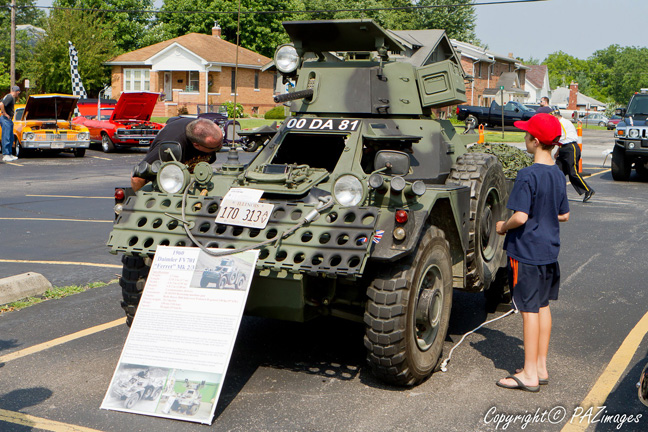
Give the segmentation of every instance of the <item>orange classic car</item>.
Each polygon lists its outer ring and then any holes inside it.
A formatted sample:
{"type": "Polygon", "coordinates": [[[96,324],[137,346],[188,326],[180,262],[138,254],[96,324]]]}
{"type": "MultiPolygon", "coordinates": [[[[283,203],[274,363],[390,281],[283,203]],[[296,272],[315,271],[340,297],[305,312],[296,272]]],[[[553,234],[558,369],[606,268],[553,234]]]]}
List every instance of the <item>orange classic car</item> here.
{"type": "Polygon", "coordinates": [[[19,157],[23,157],[31,153],[38,152],[57,153],[63,151],[72,151],[76,157],[83,157],[90,144],[88,129],[84,126],[73,124],[71,118],[77,103],[78,96],[58,94],[29,95],[25,105],[17,105],[14,114],[14,154],[19,157]]]}

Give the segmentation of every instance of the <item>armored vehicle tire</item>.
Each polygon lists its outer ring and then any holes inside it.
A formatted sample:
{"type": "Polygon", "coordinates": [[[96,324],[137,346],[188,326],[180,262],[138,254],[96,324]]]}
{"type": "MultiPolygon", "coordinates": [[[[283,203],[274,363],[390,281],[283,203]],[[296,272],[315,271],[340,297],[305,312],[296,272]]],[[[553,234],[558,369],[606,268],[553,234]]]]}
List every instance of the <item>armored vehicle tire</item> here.
{"type": "Polygon", "coordinates": [[[487,312],[494,312],[499,304],[507,304],[511,302],[512,296],[509,286],[508,269],[505,267],[501,267],[497,272],[494,280],[488,289],[484,290],[485,304],[487,312]]]}
{"type": "Polygon", "coordinates": [[[496,156],[482,153],[466,153],[458,158],[450,173],[446,183],[460,184],[470,187],[471,191],[470,211],[469,244],[466,253],[466,259],[467,271],[465,289],[472,292],[477,292],[488,288],[495,276],[503,261],[503,248],[504,237],[496,233],[496,222],[506,219],[507,212],[506,207],[507,191],[503,169],[496,156]]]}
{"type": "Polygon", "coordinates": [[[162,387],[157,387],[151,396],[152,401],[153,400],[156,400],[160,395],[162,392],[162,387]]]}
{"type": "Polygon", "coordinates": [[[124,405],[127,409],[131,409],[140,399],[140,395],[139,393],[135,393],[128,397],[124,403],[124,405]]]}
{"type": "Polygon", "coordinates": [[[109,136],[105,133],[101,133],[101,145],[103,152],[107,153],[114,152],[116,148],[113,142],[109,136]]]}
{"type": "Polygon", "coordinates": [[[625,154],[625,150],[620,147],[615,145],[612,153],[611,170],[612,176],[614,180],[619,181],[628,181],[630,177],[631,171],[631,161],[627,158],[625,154]]]}
{"type": "Polygon", "coordinates": [[[151,259],[147,257],[138,257],[123,256],[122,261],[123,265],[122,276],[119,283],[122,288],[122,294],[123,300],[121,305],[125,312],[127,320],[126,321],[127,326],[131,326],[133,319],[143,291],[150,268],[151,259]]]}
{"type": "Polygon", "coordinates": [[[195,415],[198,411],[200,405],[198,404],[194,404],[187,410],[187,414],[190,415],[195,415]]]}
{"type": "Polygon", "coordinates": [[[260,144],[258,140],[251,140],[247,139],[242,142],[242,146],[245,151],[248,152],[254,152],[259,148],[260,144]]]}
{"type": "Polygon", "coordinates": [[[399,261],[388,269],[381,271],[369,286],[367,292],[368,297],[364,319],[367,326],[364,342],[368,351],[367,360],[375,375],[386,382],[399,385],[414,385],[426,379],[434,370],[440,359],[448,327],[452,301],[452,264],[449,246],[442,230],[430,225],[419,243],[416,253],[399,261]]]}
{"type": "Polygon", "coordinates": [[[237,280],[235,285],[235,289],[240,290],[244,288],[245,281],[245,277],[244,275],[240,275],[237,280]]]}
{"type": "Polygon", "coordinates": [[[217,283],[217,285],[218,289],[223,289],[227,283],[225,274],[224,276],[223,274],[219,279],[217,283]]]}
{"type": "Polygon", "coordinates": [[[150,399],[151,394],[153,393],[154,387],[152,386],[147,386],[144,391],[144,393],[142,397],[144,399],[150,399]]]}
{"type": "Polygon", "coordinates": [[[208,287],[209,283],[209,279],[204,276],[202,276],[200,282],[200,286],[201,288],[205,288],[208,287]]]}
{"type": "Polygon", "coordinates": [[[75,157],[84,157],[86,152],[86,149],[84,148],[78,148],[74,150],[73,149],[73,153],[75,157]]]}

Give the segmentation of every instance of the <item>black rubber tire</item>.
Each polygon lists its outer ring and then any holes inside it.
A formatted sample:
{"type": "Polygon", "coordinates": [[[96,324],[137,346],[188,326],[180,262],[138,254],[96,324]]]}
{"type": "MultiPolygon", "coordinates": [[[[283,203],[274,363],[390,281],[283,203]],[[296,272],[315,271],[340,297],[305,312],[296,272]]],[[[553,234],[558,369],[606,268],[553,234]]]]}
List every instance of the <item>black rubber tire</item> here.
{"type": "Polygon", "coordinates": [[[245,276],[241,274],[242,275],[239,275],[235,285],[236,290],[240,290],[244,289],[245,281],[246,280],[245,276]]]}
{"type": "Polygon", "coordinates": [[[422,237],[416,252],[381,271],[368,287],[367,292],[368,297],[364,317],[366,328],[364,343],[367,350],[367,361],[375,375],[382,380],[392,384],[410,386],[421,382],[431,375],[440,361],[447,332],[452,304],[453,285],[452,262],[449,246],[443,232],[435,226],[429,226],[422,237]]]}
{"type": "Polygon", "coordinates": [[[101,133],[101,145],[103,152],[108,153],[114,152],[116,148],[113,142],[109,136],[105,133],[101,133]]]}
{"type": "Polygon", "coordinates": [[[200,282],[200,286],[201,288],[205,288],[208,287],[209,283],[208,278],[202,276],[200,282]]]}
{"type": "Polygon", "coordinates": [[[162,387],[157,387],[154,391],[150,398],[153,400],[154,400],[158,399],[162,392],[162,387]]]}
{"type": "Polygon", "coordinates": [[[14,142],[15,144],[13,150],[14,155],[19,158],[23,158],[28,157],[32,154],[33,154],[33,150],[29,149],[25,149],[16,138],[15,136],[14,138],[14,142]]]}
{"type": "Polygon", "coordinates": [[[487,312],[491,313],[497,310],[498,305],[511,303],[512,297],[509,285],[508,271],[507,267],[501,267],[496,274],[495,280],[493,281],[488,289],[484,290],[485,304],[485,308],[487,312]]]}
{"type": "Polygon", "coordinates": [[[135,393],[127,398],[124,403],[125,408],[130,409],[140,400],[140,396],[139,393],[135,393]]]}
{"type": "Polygon", "coordinates": [[[601,127],[606,127],[606,123],[602,121],[597,124],[601,127]]]}
{"type": "Polygon", "coordinates": [[[222,274],[216,284],[218,289],[223,289],[227,284],[227,276],[223,274],[222,274]]]}
{"type": "Polygon", "coordinates": [[[151,395],[153,392],[154,388],[151,386],[147,386],[144,391],[144,393],[142,397],[142,399],[151,399],[151,395]]]}
{"type": "Polygon", "coordinates": [[[195,404],[188,408],[187,410],[187,414],[192,416],[196,414],[198,412],[200,405],[201,404],[195,404]]]}
{"type": "Polygon", "coordinates": [[[73,150],[73,153],[75,157],[84,157],[86,152],[86,149],[84,148],[78,148],[73,150]]]}
{"type": "Polygon", "coordinates": [[[616,145],[615,146],[612,153],[611,170],[613,179],[617,181],[628,181],[630,177],[632,163],[627,159],[625,154],[625,150],[620,147],[616,145]]]}
{"type": "Polygon", "coordinates": [[[252,140],[246,139],[242,144],[244,151],[249,152],[254,152],[259,148],[260,144],[261,143],[257,140],[252,140]]]}
{"type": "Polygon", "coordinates": [[[124,310],[127,318],[126,325],[130,327],[134,318],[150,269],[150,258],[123,256],[122,261],[123,266],[122,275],[119,282],[122,289],[122,299],[121,306],[124,310]]]}
{"type": "Polygon", "coordinates": [[[642,181],[644,181],[648,180],[648,168],[643,160],[639,159],[635,161],[634,166],[637,173],[639,177],[642,181]]]}
{"type": "Polygon", "coordinates": [[[466,263],[467,269],[465,290],[471,292],[477,292],[487,289],[495,278],[497,272],[504,262],[503,243],[505,238],[496,233],[496,221],[505,220],[507,216],[506,204],[508,197],[508,192],[502,166],[495,155],[480,153],[466,153],[458,158],[450,173],[446,184],[458,184],[470,187],[471,193],[469,231],[469,244],[466,254],[466,263]]]}

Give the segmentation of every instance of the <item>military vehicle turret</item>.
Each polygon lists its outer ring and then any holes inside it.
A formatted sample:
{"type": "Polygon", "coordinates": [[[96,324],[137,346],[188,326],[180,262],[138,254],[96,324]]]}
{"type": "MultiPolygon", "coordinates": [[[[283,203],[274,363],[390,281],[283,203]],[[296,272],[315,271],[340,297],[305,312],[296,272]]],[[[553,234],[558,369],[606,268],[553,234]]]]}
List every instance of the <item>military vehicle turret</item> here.
{"type": "Polygon", "coordinates": [[[133,318],[152,258],[158,245],[237,249],[257,247],[260,251],[245,313],[287,320],[304,321],[326,314],[365,323],[367,360],[376,375],[391,384],[413,385],[427,379],[439,362],[448,328],[454,288],[477,292],[489,289],[503,260],[503,237],[495,233],[495,222],[504,218],[507,190],[501,165],[493,154],[466,153],[466,147],[474,137],[457,133],[449,121],[436,119],[431,109],[465,102],[465,78],[456,53],[443,32],[423,59],[410,55],[412,44],[370,20],[284,22],[284,26],[293,43],[278,47],[273,64],[294,87],[291,92],[277,97],[276,102],[290,102],[291,114],[245,167],[232,158],[218,170],[203,162],[190,169],[166,155],[152,182],[123,203],[108,242],[112,252],[123,254],[123,305],[130,323],[133,318]],[[274,206],[268,214],[251,214],[256,223],[224,223],[233,211],[220,205],[229,188],[250,188],[264,191],[260,203],[274,206]]]}

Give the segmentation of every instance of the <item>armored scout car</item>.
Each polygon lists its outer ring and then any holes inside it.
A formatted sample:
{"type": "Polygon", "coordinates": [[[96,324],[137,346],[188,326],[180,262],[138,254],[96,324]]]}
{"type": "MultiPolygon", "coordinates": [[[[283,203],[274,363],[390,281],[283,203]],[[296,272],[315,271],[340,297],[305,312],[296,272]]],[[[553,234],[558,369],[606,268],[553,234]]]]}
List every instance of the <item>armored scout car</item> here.
{"type": "Polygon", "coordinates": [[[290,115],[246,167],[232,159],[217,171],[203,161],[190,170],[163,151],[164,162],[149,185],[123,202],[108,243],[113,253],[123,253],[123,307],[131,322],[157,245],[231,249],[258,248],[260,252],[246,307],[247,314],[298,321],[329,315],[365,322],[365,343],[369,365],[378,377],[393,384],[413,385],[430,376],[439,361],[448,327],[454,288],[477,292],[489,289],[503,260],[503,237],[496,234],[495,222],[504,218],[507,189],[501,165],[495,156],[465,152],[470,136],[458,134],[449,121],[434,119],[431,109],[465,102],[464,74],[452,46],[443,32],[436,47],[425,60],[414,62],[398,34],[384,30],[371,20],[284,22],[292,43],[277,48],[274,65],[294,87],[293,91],[275,98],[276,102],[290,102],[290,115]],[[264,191],[258,206],[272,205],[267,215],[240,207],[239,212],[255,222],[239,220],[228,223],[227,218],[236,211],[220,204],[230,188],[249,188],[264,191]]]}

